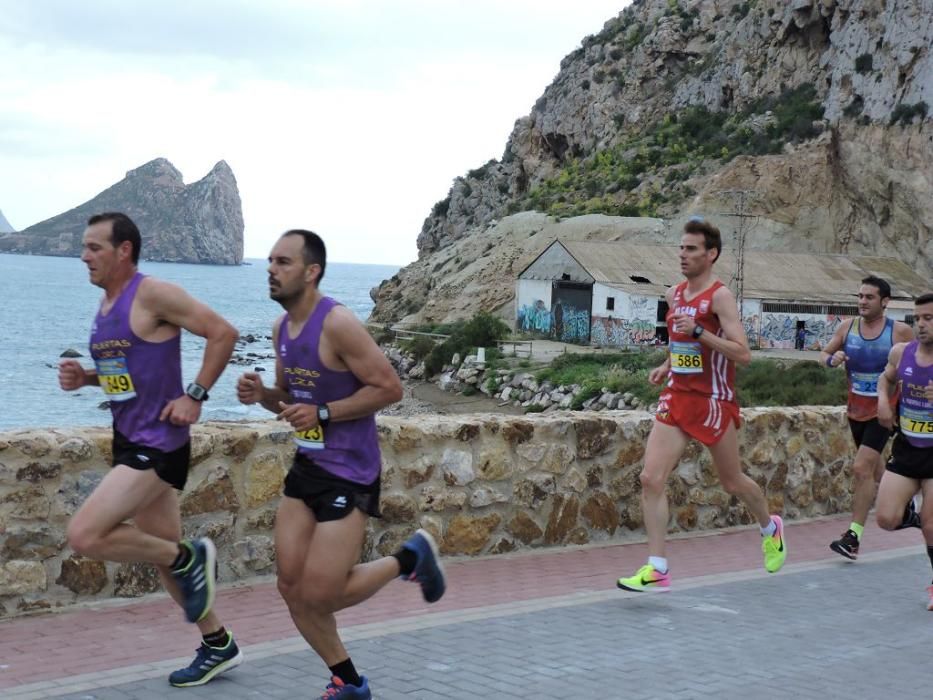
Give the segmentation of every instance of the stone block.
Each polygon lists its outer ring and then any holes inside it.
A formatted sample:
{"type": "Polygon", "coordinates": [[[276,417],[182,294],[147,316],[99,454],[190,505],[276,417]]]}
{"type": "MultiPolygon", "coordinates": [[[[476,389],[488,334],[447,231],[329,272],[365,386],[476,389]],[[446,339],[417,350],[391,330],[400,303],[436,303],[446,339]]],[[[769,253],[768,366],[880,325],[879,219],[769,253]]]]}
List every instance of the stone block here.
{"type": "Polygon", "coordinates": [[[56,580],[57,584],[63,585],[74,593],[81,595],[92,595],[98,593],[105,588],[108,583],[106,567],[102,561],[92,560],[77,555],[73,555],[61,562],[60,575],[56,580]]]}
{"type": "Polygon", "coordinates": [[[509,522],[506,526],[507,532],[517,538],[523,543],[527,545],[532,543],[542,537],[544,533],[531,516],[523,511],[518,511],[509,522]]]}
{"type": "Polygon", "coordinates": [[[472,464],[473,462],[473,457],[472,453],[461,450],[457,450],[448,448],[443,451],[440,464],[441,471],[444,477],[445,483],[449,486],[462,486],[470,483],[475,479],[475,475],[472,464]]]}
{"type": "Polygon", "coordinates": [[[114,575],[114,597],[136,597],[162,590],[162,585],[156,567],[147,563],[134,562],[120,564],[114,575]]]}
{"type": "Polygon", "coordinates": [[[74,464],[91,458],[93,451],[92,445],[87,439],[75,437],[67,440],[60,446],[59,452],[63,459],[74,464]]]}
{"type": "Polygon", "coordinates": [[[478,517],[463,515],[455,515],[449,522],[441,544],[441,551],[445,554],[466,554],[475,555],[484,550],[489,544],[490,537],[501,521],[501,516],[492,513],[486,516],[478,517]]]}
{"type": "Polygon", "coordinates": [[[414,522],[416,511],[416,505],[413,499],[408,495],[401,493],[393,493],[389,494],[383,494],[380,501],[380,508],[383,519],[386,523],[393,524],[397,523],[402,524],[409,524],[414,522]]]}
{"type": "Polygon", "coordinates": [[[577,526],[577,520],[579,513],[579,501],[576,496],[567,497],[557,493],[553,498],[551,510],[545,530],[544,539],[544,544],[555,544],[565,542],[569,533],[577,526]]]}
{"type": "Polygon", "coordinates": [[[249,508],[255,508],[279,497],[282,493],[286,469],[281,454],[276,451],[265,451],[254,457],[248,464],[245,474],[245,505],[249,508]]]}
{"type": "Polygon", "coordinates": [[[0,591],[7,595],[27,594],[41,592],[47,590],[48,584],[46,571],[42,563],[35,561],[27,561],[13,560],[0,565],[0,591]]]}
{"type": "Polygon", "coordinates": [[[621,523],[621,517],[615,503],[604,493],[597,492],[584,502],[582,510],[583,517],[592,529],[607,531],[612,536],[621,523]]]}
{"type": "Polygon", "coordinates": [[[230,476],[224,467],[217,466],[210,470],[197,485],[183,493],[181,504],[181,514],[185,517],[219,511],[236,512],[240,511],[240,504],[230,476]]]}
{"type": "Polygon", "coordinates": [[[65,544],[65,537],[63,532],[44,525],[26,527],[16,526],[9,529],[3,542],[3,546],[0,550],[0,560],[34,560],[41,561],[52,557],[60,553],[65,544]]]}

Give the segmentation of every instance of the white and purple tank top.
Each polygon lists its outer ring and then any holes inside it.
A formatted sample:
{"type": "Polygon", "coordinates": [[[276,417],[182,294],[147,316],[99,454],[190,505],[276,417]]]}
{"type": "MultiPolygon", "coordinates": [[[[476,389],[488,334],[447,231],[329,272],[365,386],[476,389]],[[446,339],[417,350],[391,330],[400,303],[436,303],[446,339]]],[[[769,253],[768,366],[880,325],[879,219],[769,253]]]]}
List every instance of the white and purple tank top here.
{"type": "Polygon", "coordinates": [[[131,308],[140,284],[145,276],[137,272],[106,314],[99,310],[93,322],[90,340],[90,352],[95,364],[99,382],[110,403],[114,429],[133,443],[169,452],[179,448],[189,441],[189,426],[176,426],[167,421],[159,421],[159,415],[167,403],[183,394],[181,373],[180,334],[166,341],[156,343],[143,340],[134,334],[130,325],[131,308]]]}
{"type": "Polygon", "coordinates": [[[925,398],[924,391],[929,382],[933,381],[933,365],[925,367],[918,365],[916,355],[919,341],[914,340],[905,347],[897,369],[897,374],[901,387],[899,402],[899,426],[901,434],[916,448],[933,448],[933,402],[925,398]]]}
{"type": "MultiPolygon", "coordinates": [[[[328,297],[321,297],[298,336],[293,339],[289,337],[287,313],[280,326],[277,353],[282,365],[289,394],[294,402],[321,405],[348,397],[364,386],[351,371],[334,371],[324,366],[319,357],[318,349],[325,317],[339,303],[328,297]]],[[[374,414],[360,418],[330,423],[326,428],[320,427],[307,431],[295,431],[294,438],[298,452],[335,476],[362,484],[370,484],[378,478],[381,470],[381,460],[374,414]]]]}

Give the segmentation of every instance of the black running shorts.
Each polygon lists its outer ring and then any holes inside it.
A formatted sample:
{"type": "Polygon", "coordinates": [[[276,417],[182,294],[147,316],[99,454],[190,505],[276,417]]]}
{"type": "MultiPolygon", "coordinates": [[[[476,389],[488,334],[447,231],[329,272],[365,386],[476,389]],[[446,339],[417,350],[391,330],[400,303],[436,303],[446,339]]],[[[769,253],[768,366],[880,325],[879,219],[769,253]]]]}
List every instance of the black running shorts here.
{"type": "Polygon", "coordinates": [[[333,475],[303,455],[296,453],[292,466],[285,478],[284,489],[285,496],[302,500],[313,512],[318,522],[339,520],[345,517],[356,507],[371,517],[381,517],[379,509],[380,487],[380,477],[368,485],[361,484],[333,475]]]}
{"type": "Polygon", "coordinates": [[[134,443],[115,430],[112,442],[112,466],[123,465],[142,471],[153,469],[158,477],[176,489],[180,491],[184,488],[187,478],[190,464],[191,446],[189,441],[178,449],[168,452],[134,443]]]}
{"type": "Polygon", "coordinates": [[[886,466],[887,471],[912,479],[922,480],[933,479],[933,448],[921,448],[913,446],[899,432],[895,437],[892,447],[892,454],[886,466]]]}
{"type": "Polygon", "coordinates": [[[849,418],[849,425],[851,433],[857,447],[865,446],[874,450],[880,454],[884,449],[892,432],[880,424],[876,417],[866,421],[856,421],[849,418]]]}

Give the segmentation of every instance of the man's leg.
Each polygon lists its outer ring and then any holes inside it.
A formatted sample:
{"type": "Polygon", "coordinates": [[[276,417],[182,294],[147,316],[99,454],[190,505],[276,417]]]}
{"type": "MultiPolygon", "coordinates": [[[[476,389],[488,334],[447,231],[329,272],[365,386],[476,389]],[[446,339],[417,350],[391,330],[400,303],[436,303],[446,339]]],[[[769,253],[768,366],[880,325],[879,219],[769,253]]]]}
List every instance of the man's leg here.
{"type": "Polygon", "coordinates": [[[879,482],[884,473],[884,461],[880,452],[863,443],[858,449],[853,465],[853,522],[861,526],[866,523],[870,509],[875,499],[879,482]]]}
{"type": "MultiPolygon", "coordinates": [[[[203,637],[203,643],[191,665],[172,673],[169,679],[170,684],[180,687],[202,685],[218,675],[233,668],[242,662],[243,656],[232,636],[221,623],[212,609],[206,617],[196,623],[203,637]]],[[[153,536],[174,542],[181,541],[182,527],[177,495],[174,489],[169,489],[134,516],[133,520],[138,529],[153,536]]],[[[158,572],[164,587],[178,604],[184,609],[184,598],[169,567],[157,565],[158,572]]]]}
{"type": "Polygon", "coordinates": [[[66,530],[69,546],[78,554],[96,559],[118,562],[145,562],[161,566],[171,566],[178,554],[178,542],[151,535],[125,522],[171,490],[171,486],[159,478],[154,470],[137,470],[119,464],[109,472],[72,518],[66,530]]]}
{"type": "Polygon", "coordinates": [[[665,555],[666,536],[669,520],[669,508],[666,493],[666,483],[671,473],[678,463],[690,438],[680,428],[655,420],[647,442],[643,467],[640,476],[643,517],[648,540],[649,562],[630,577],[618,579],[617,586],[625,590],[644,591],[653,589],[666,590],[670,583],[665,555]]]}
{"type": "Polygon", "coordinates": [[[762,490],[757,483],[742,471],[735,424],[730,420],[722,438],[709,449],[721,483],[726,492],[737,497],[742,501],[759,524],[763,538],[762,545],[766,570],[771,573],[778,571],[783,565],[787,554],[783,522],[779,516],[769,515],[767,500],[762,490]]]}
{"type": "MultiPolygon", "coordinates": [[[[926,547],[927,554],[932,567],[933,565],[933,480],[926,479],[921,482],[921,488],[923,497],[920,514],[921,526],[926,547]]],[[[928,602],[927,609],[933,611],[933,581],[927,590],[928,596],[928,602]]]]}
{"type": "Polygon", "coordinates": [[[355,508],[345,518],[320,523],[302,500],[284,496],[277,512],[275,531],[279,590],[299,631],[336,677],[347,683],[355,684],[353,676],[358,676],[337,631],[335,612],[367,599],[400,574],[399,561],[392,556],[359,565],[367,515],[355,508]],[[349,679],[340,670],[349,667],[349,679]]]}
{"type": "MultiPolygon", "coordinates": [[[[887,530],[895,530],[902,524],[905,507],[921,485],[919,480],[906,477],[887,470],[883,475],[878,490],[876,505],[876,519],[880,528],[887,530]]],[[[921,518],[928,508],[926,495],[925,494],[921,518]]]]}
{"type": "Polygon", "coordinates": [[[183,587],[185,615],[191,623],[209,615],[214,596],[213,545],[209,540],[200,540],[185,550],[176,542],[151,535],[125,522],[139,513],[172,488],[156,474],[155,469],[139,470],[122,465],[114,466],[70,521],[67,530],[68,543],[73,550],[82,555],[107,561],[128,562],[141,561],[164,567],[180,567],[172,573],[183,587]]]}

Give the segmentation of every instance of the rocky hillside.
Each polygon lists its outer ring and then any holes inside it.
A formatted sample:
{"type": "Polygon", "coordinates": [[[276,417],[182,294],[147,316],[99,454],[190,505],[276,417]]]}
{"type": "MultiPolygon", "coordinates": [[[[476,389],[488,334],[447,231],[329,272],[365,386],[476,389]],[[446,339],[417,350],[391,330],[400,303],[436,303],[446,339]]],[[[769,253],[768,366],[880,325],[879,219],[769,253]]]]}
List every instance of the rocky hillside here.
{"type": "MultiPolygon", "coordinates": [[[[748,246],[792,251],[895,255],[916,265],[923,274],[933,275],[933,113],[933,5],[927,0],[637,0],[561,62],[560,71],[529,114],[518,120],[501,157],[456,178],[447,198],[435,204],[418,237],[419,260],[373,291],[376,320],[438,320],[486,308],[482,295],[453,306],[435,301],[434,289],[453,283],[441,261],[464,256],[464,241],[485,237],[483,245],[469,245],[476,270],[501,270],[503,274],[476,280],[492,303],[502,300],[514,287],[515,267],[503,262],[519,253],[529,259],[548,242],[526,237],[528,246],[495,239],[510,214],[531,210],[550,215],[554,221],[586,214],[663,218],[661,240],[676,241],[682,220],[701,211],[720,223],[728,237],[737,219],[724,216],[740,206],[734,190],[748,190],[744,210],[757,216],[748,235],[748,246]]],[[[632,219],[602,222],[603,235],[625,235],[632,219]]]]}
{"type": "Polygon", "coordinates": [[[5,217],[0,210],[0,234],[9,233],[13,232],[15,230],[5,217]]]}
{"type": "Polygon", "coordinates": [[[166,159],[159,158],[127,173],[125,178],[80,206],[14,234],[0,237],[0,251],[7,252],[67,256],[80,256],[82,235],[88,218],[93,214],[105,211],[122,211],[132,217],[139,227],[143,238],[142,255],[145,259],[157,261],[235,265],[242,261],[244,227],[240,197],[233,171],[221,160],[203,179],[185,186],[181,173],[166,159]]]}

